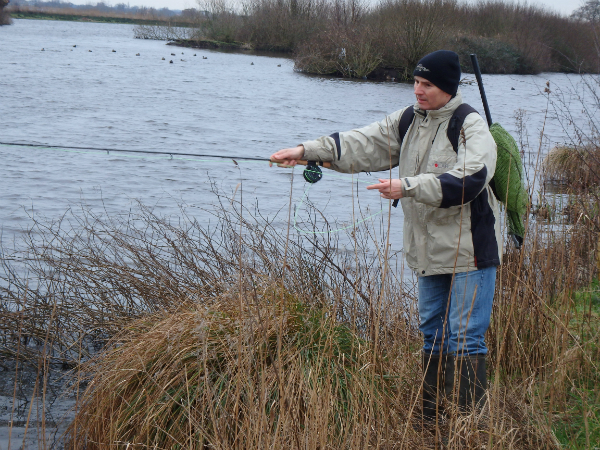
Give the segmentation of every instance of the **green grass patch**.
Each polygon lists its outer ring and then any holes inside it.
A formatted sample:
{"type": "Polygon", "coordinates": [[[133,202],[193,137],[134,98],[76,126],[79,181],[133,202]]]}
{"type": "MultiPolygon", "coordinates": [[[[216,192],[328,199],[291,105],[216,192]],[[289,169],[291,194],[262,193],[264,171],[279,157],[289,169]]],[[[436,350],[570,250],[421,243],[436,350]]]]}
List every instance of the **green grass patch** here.
{"type": "Polygon", "coordinates": [[[600,374],[598,370],[600,366],[600,284],[598,280],[594,280],[591,284],[575,292],[573,296],[574,308],[574,314],[569,327],[576,341],[575,345],[579,347],[580,357],[578,358],[579,370],[572,370],[571,388],[567,395],[566,410],[561,413],[554,428],[556,436],[562,445],[570,449],[578,450],[600,448],[600,374]]]}

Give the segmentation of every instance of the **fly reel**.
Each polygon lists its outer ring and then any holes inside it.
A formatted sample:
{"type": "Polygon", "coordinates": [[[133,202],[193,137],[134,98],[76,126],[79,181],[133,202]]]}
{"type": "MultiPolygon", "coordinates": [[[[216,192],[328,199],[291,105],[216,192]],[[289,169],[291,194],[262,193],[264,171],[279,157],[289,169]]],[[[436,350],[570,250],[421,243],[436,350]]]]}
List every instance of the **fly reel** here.
{"type": "Polygon", "coordinates": [[[322,171],[315,161],[309,161],[303,173],[304,179],[309,183],[313,184],[321,180],[322,176],[323,176],[322,171]]]}

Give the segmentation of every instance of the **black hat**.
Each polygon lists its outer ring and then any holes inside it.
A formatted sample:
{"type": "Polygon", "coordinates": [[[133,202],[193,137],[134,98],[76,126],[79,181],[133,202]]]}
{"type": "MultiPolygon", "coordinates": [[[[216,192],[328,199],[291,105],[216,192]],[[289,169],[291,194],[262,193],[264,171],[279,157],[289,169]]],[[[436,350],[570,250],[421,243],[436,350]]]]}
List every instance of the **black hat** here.
{"type": "Polygon", "coordinates": [[[460,80],[461,72],[459,58],[455,52],[446,50],[438,50],[427,55],[420,60],[413,73],[414,76],[418,76],[426,79],[445,92],[453,96],[456,94],[460,80]]]}

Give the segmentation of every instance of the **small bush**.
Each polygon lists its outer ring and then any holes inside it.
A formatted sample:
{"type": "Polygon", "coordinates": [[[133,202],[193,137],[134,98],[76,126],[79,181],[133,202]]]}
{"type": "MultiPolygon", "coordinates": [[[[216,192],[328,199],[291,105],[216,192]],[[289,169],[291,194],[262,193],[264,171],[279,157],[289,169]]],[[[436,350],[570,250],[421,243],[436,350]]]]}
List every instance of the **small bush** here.
{"type": "Polygon", "coordinates": [[[368,26],[357,31],[350,29],[339,28],[322,33],[302,46],[301,46],[295,59],[295,68],[300,71],[321,74],[335,74],[350,78],[366,78],[382,63],[382,57],[375,43],[376,35],[368,26]]]}

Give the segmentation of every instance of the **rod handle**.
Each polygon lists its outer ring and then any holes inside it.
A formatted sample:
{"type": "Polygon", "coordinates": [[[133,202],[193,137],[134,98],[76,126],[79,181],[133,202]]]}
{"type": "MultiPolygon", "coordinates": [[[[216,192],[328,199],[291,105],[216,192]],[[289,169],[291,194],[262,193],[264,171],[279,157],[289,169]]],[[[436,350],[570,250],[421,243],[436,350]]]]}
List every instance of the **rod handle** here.
{"type": "MultiPolygon", "coordinates": [[[[317,162],[316,164],[323,167],[327,168],[331,168],[331,163],[329,162],[317,162]]],[[[304,166],[308,165],[309,161],[303,160],[296,160],[297,164],[300,165],[304,165],[304,166]]],[[[284,160],[279,160],[271,159],[270,162],[278,164],[280,164],[284,162],[284,160]]]]}

